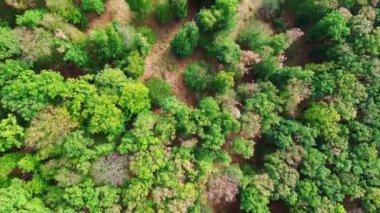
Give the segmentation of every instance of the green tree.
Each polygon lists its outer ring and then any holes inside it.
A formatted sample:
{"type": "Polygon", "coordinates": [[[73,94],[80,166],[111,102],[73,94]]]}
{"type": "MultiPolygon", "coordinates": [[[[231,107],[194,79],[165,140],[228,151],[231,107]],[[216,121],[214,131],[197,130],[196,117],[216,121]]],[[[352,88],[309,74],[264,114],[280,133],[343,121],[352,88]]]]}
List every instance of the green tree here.
{"type": "Polygon", "coordinates": [[[169,3],[171,7],[172,12],[176,18],[181,19],[185,18],[187,14],[188,0],[169,0],[169,3]]]}
{"type": "Polygon", "coordinates": [[[14,115],[8,113],[8,117],[0,121],[0,152],[3,152],[8,150],[14,147],[20,148],[23,145],[24,141],[24,129],[16,123],[18,122],[17,121],[14,115]]]}
{"type": "Polygon", "coordinates": [[[34,10],[28,10],[22,15],[17,15],[17,17],[16,21],[17,25],[24,26],[29,28],[33,28],[39,25],[45,13],[45,11],[38,9],[34,10]]]}
{"type": "Polygon", "coordinates": [[[330,13],[329,13],[314,26],[311,30],[308,35],[308,39],[312,40],[325,39],[327,38],[332,40],[338,42],[344,41],[345,37],[349,35],[350,33],[350,29],[348,26],[348,21],[346,17],[339,11],[335,10],[330,13]]]}
{"type": "Polygon", "coordinates": [[[119,63],[119,67],[124,71],[127,76],[132,78],[136,79],[142,76],[144,72],[144,67],[145,61],[138,51],[131,51],[126,58],[119,63]]]}
{"type": "Polygon", "coordinates": [[[125,117],[120,109],[116,107],[112,100],[107,96],[97,96],[97,95],[86,101],[86,107],[83,112],[84,116],[88,119],[87,128],[88,131],[93,134],[100,133],[105,133],[108,137],[108,139],[112,139],[120,134],[124,131],[124,127],[126,118],[125,117]]]}
{"type": "Polygon", "coordinates": [[[145,17],[147,14],[152,8],[152,1],[150,0],[127,0],[128,3],[132,11],[136,12],[141,19],[145,17]]]}
{"type": "Polygon", "coordinates": [[[143,84],[138,82],[128,82],[124,87],[122,91],[120,99],[118,104],[122,108],[124,113],[129,120],[132,116],[137,114],[143,111],[150,109],[149,89],[143,84]]]}
{"type": "Polygon", "coordinates": [[[214,89],[219,93],[224,94],[230,89],[234,86],[234,73],[231,72],[221,71],[219,72],[218,72],[214,79],[212,83],[214,89]]]}
{"type": "Polygon", "coordinates": [[[66,88],[61,75],[55,72],[49,71],[42,71],[40,74],[36,74],[32,71],[25,71],[16,79],[1,89],[0,93],[2,97],[1,102],[4,108],[6,108],[13,112],[15,112],[20,115],[26,120],[30,120],[40,111],[48,106],[49,102],[57,99],[60,94],[64,92],[66,88]]]}
{"type": "Polygon", "coordinates": [[[185,83],[186,81],[187,86],[196,91],[203,91],[209,88],[210,84],[212,81],[211,69],[209,65],[206,64],[208,63],[202,62],[197,62],[189,65],[186,69],[184,73],[185,83]]]}
{"type": "Polygon", "coordinates": [[[90,51],[94,53],[98,58],[104,61],[113,60],[121,58],[124,54],[126,48],[123,41],[116,28],[112,25],[108,25],[103,29],[96,29],[91,35],[89,39],[89,47],[90,51]]]}
{"type": "Polygon", "coordinates": [[[0,212],[27,212],[46,213],[53,212],[44,205],[43,200],[34,196],[24,182],[18,179],[13,179],[8,187],[0,188],[0,212]]]}
{"type": "Polygon", "coordinates": [[[247,140],[239,137],[232,140],[231,144],[232,144],[232,151],[242,156],[243,158],[248,159],[252,157],[254,153],[254,148],[255,142],[251,140],[247,140]]]}
{"type": "Polygon", "coordinates": [[[145,83],[146,85],[149,90],[149,96],[153,103],[157,104],[164,100],[165,98],[173,96],[173,92],[170,85],[165,81],[161,79],[154,77],[150,77],[145,83]]]}
{"type": "Polygon", "coordinates": [[[217,37],[213,42],[207,49],[210,53],[212,53],[216,57],[218,61],[224,64],[231,65],[238,64],[240,61],[241,53],[240,46],[234,42],[234,40],[230,37],[226,37],[222,35],[217,37]]]}
{"type": "Polygon", "coordinates": [[[104,11],[104,7],[103,0],[82,0],[80,6],[81,10],[85,11],[86,12],[95,12],[99,15],[104,11]]]}
{"type": "Polygon", "coordinates": [[[1,27],[0,28],[0,60],[4,60],[4,59],[19,55],[21,53],[19,40],[18,39],[15,33],[10,30],[12,29],[1,27]]]}
{"type": "Polygon", "coordinates": [[[189,23],[187,23],[177,32],[175,36],[171,42],[171,48],[175,55],[182,57],[186,57],[191,55],[196,47],[198,43],[199,37],[199,31],[197,25],[193,22],[189,23]]]}
{"type": "Polygon", "coordinates": [[[247,212],[258,212],[263,213],[267,212],[268,213],[270,212],[268,207],[269,201],[269,197],[265,196],[258,190],[254,187],[249,187],[247,188],[242,190],[241,195],[240,208],[246,211],[247,212]]]}
{"type": "Polygon", "coordinates": [[[201,9],[199,13],[197,14],[195,19],[197,24],[197,25],[202,32],[211,31],[214,27],[215,23],[216,25],[217,20],[216,18],[210,10],[206,9],[201,9]]]}
{"type": "Polygon", "coordinates": [[[339,128],[336,123],[340,121],[340,116],[333,107],[330,106],[325,103],[321,102],[322,103],[314,104],[304,113],[304,117],[307,123],[308,123],[313,127],[317,129],[322,135],[327,136],[334,136],[339,132],[339,128]]]}

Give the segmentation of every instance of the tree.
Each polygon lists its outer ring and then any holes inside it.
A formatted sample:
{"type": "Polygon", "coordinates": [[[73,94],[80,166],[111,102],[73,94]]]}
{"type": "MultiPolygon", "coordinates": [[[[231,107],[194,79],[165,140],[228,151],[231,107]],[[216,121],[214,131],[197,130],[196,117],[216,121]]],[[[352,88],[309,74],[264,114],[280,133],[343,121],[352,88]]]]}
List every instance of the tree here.
{"type": "Polygon", "coordinates": [[[46,7],[52,12],[54,12],[61,16],[64,20],[68,21],[74,24],[80,24],[85,16],[83,16],[79,9],[74,4],[72,0],[46,0],[46,7]]]}
{"type": "Polygon", "coordinates": [[[209,201],[213,203],[213,204],[226,203],[224,202],[230,203],[234,201],[235,200],[239,190],[238,189],[238,182],[230,177],[226,175],[219,175],[221,176],[214,177],[210,177],[209,181],[208,182],[208,190],[207,194],[209,201]]]}
{"type": "Polygon", "coordinates": [[[104,10],[104,4],[102,0],[82,0],[80,6],[81,10],[85,11],[86,12],[96,12],[99,16],[104,10]]]}
{"type": "Polygon", "coordinates": [[[347,19],[340,11],[336,10],[335,10],[330,13],[329,13],[324,17],[313,27],[308,35],[308,39],[311,40],[316,40],[320,39],[331,38],[333,41],[340,42],[344,41],[345,37],[349,35],[350,33],[350,29],[347,24],[347,19]]]}
{"type": "Polygon", "coordinates": [[[34,212],[38,213],[49,212],[53,212],[48,208],[46,207],[41,199],[33,196],[31,192],[24,182],[16,178],[12,180],[10,185],[4,188],[0,188],[0,212],[34,212]]]}
{"type": "Polygon", "coordinates": [[[61,151],[57,149],[62,143],[64,138],[74,129],[78,127],[78,123],[72,120],[71,120],[69,112],[64,108],[59,108],[49,107],[39,113],[36,117],[34,117],[29,128],[25,131],[25,143],[27,147],[30,147],[38,151],[39,151],[39,157],[42,159],[46,159],[49,155],[54,154],[61,151]]]}
{"type": "Polygon", "coordinates": [[[34,28],[39,25],[42,19],[45,12],[45,11],[37,9],[35,10],[28,10],[22,15],[17,15],[17,17],[16,21],[17,25],[24,26],[30,28],[34,28]]]}
{"type": "Polygon", "coordinates": [[[214,27],[215,23],[216,25],[217,20],[216,18],[211,11],[212,10],[205,9],[201,9],[199,13],[197,14],[195,19],[198,27],[203,32],[211,31],[214,27]]]}
{"type": "Polygon", "coordinates": [[[59,74],[55,72],[49,71],[43,71],[39,74],[36,74],[32,71],[24,71],[18,78],[11,82],[1,89],[0,93],[2,98],[1,101],[3,107],[22,116],[25,120],[29,121],[40,111],[48,106],[50,101],[56,100],[60,94],[62,94],[66,89],[63,81],[63,77],[59,74]]]}
{"type": "Polygon", "coordinates": [[[108,139],[112,139],[120,134],[124,131],[124,124],[126,119],[124,114],[120,109],[116,107],[112,100],[107,96],[102,95],[100,96],[96,95],[87,101],[83,113],[84,117],[87,118],[87,131],[93,134],[100,133],[105,133],[108,137],[108,139]]]}
{"type": "Polygon", "coordinates": [[[267,196],[263,196],[263,194],[258,190],[254,187],[246,187],[248,188],[242,190],[241,195],[240,208],[246,211],[247,212],[270,212],[268,207],[269,201],[269,197],[267,196]]]}
{"type": "Polygon", "coordinates": [[[11,59],[7,60],[4,63],[0,63],[0,70],[3,70],[2,75],[0,75],[0,87],[4,87],[7,82],[12,81],[15,79],[26,70],[28,69],[28,66],[24,61],[20,60],[9,60],[11,59]]]}
{"type": "Polygon", "coordinates": [[[158,104],[166,98],[173,96],[173,92],[170,85],[165,81],[161,79],[154,77],[150,77],[145,83],[145,84],[149,90],[149,96],[153,103],[157,105],[158,104]]]}
{"type": "Polygon", "coordinates": [[[218,72],[214,79],[212,84],[214,89],[219,93],[224,94],[230,89],[234,86],[234,73],[231,72],[221,71],[219,72],[218,72]]]}
{"type": "Polygon", "coordinates": [[[169,0],[169,1],[171,8],[172,12],[176,18],[181,19],[185,18],[187,14],[188,0],[169,0]]]}
{"type": "Polygon", "coordinates": [[[201,140],[203,147],[214,150],[219,150],[225,142],[225,137],[232,131],[237,131],[240,127],[238,122],[234,119],[230,113],[221,110],[215,99],[210,97],[206,97],[200,101],[199,105],[195,112],[196,123],[198,127],[197,133],[201,140]]]}
{"type": "Polygon", "coordinates": [[[19,40],[17,38],[16,34],[13,32],[8,28],[0,27],[0,60],[3,60],[7,58],[11,58],[12,56],[16,56],[20,54],[21,53],[19,40]]]}
{"type": "Polygon", "coordinates": [[[199,37],[199,31],[197,25],[193,22],[189,23],[187,23],[177,32],[175,36],[171,42],[171,48],[175,55],[182,57],[185,57],[190,56],[196,47],[198,43],[199,37]]]}
{"type": "Polygon", "coordinates": [[[119,63],[119,67],[124,71],[127,76],[132,78],[136,79],[142,76],[144,72],[144,68],[145,62],[144,58],[142,57],[138,51],[133,51],[129,53],[128,56],[119,63]]]}
{"type": "Polygon", "coordinates": [[[305,110],[304,116],[305,120],[313,127],[319,130],[320,133],[325,136],[334,136],[339,132],[339,128],[336,123],[340,121],[340,116],[333,107],[330,106],[325,103],[322,102],[317,104],[313,104],[306,112],[305,110]]]}
{"type": "Polygon", "coordinates": [[[126,182],[126,181],[128,177],[128,160],[126,156],[121,156],[116,153],[109,154],[111,155],[101,157],[93,164],[91,173],[94,178],[96,183],[99,184],[107,184],[115,186],[119,186],[126,182]]]}
{"type": "Polygon", "coordinates": [[[127,1],[132,11],[136,12],[141,19],[144,18],[147,13],[151,10],[152,6],[152,1],[150,0],[129,0],[127,1]]]}
{"type": "Polygon", "coordinates": [[[112,25],[108,25],[103,29],[97,29],[90,35],[89,42],[89,47],[90,51],[94,53],[96,57],[104,61],[113,60],[121,58],[124,54],[126,48],[123,41],[116,28],[112,25]]]}
{"type": "Polygon", "coordinates": [[[209,85],[212,81],[212,75],[209,73],[211,72],[210,67],[207,63],[203,62],[197,62],[189,65],[186,69],[184,73],[184,76],[187,86],[196,91],[203,91],[210,87],[209,86],[209,85]]]}
{"type": "Polygon", "coordinates": [[[255,142],[251,140],[247,140],[238,137],[238,138],[233,139],[231,143],[233,152],[234,152],[240,155],[245,159],[247,159],[251,158],[254,154],[254,148],[255,142]]]}
{"type": "Polygon", "coordinates": [[[122,108],[125,115],[126,115],[127,119],[129,119],[134,115],[135,115],[145,110],[151,109],[150,108],[149,90],[144,84],[137,82],[128,82],[124,87],[121,93],[120,99],[118,105],[122,108]]]}
{"type": "Polygon", "coordinates": [[[213,42],[207,49],[211,53],[216,56],[217,60],[222,63],[228,65],[232,65],[236,64],[241,61],[240,60],[241,54],[240,46],[234,42],[234,40],[230,37],[223,37],[223,35],[215,39],[213,42]]]}
{"type": "Polygon", "coordinates": [[[17,121],[14,115],[8,113],[8,117],[0,121],[0,152],[3,152],[8,150],[14,147],[20,148],[23,145],[24,141],[24,129],[20,126],[17,123],[17,121]]]}

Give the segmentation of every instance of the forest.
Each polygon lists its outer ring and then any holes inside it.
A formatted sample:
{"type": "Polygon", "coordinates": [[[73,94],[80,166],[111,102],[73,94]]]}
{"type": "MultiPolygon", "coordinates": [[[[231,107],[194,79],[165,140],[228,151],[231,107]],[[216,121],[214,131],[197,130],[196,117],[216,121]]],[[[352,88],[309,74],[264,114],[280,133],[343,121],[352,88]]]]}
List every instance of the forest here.
{"type": "Polygon", "coordinates": [[[380,2],[376,0],[0,0],[0,213],[240,213],[380,213],[380,2]]]}

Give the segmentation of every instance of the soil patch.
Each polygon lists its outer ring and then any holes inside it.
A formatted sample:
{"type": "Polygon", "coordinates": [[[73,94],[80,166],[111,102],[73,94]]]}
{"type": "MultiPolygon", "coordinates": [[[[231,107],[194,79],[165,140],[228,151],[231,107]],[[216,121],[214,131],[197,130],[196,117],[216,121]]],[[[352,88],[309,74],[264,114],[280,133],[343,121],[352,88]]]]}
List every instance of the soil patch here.
{"type": "Polygon", "coordinates": [[[88,32],[89,32],[96,28],[100,28],[105,26],[112,22],[112,21],[116,19],[123,25],[124,25],[128,24],[131,20],[133,16],[133,14],[130,9],[129,6],[125,0],[107,0],[105,3],[105,8],[104,12],[100,15],[98,15],[95,13],[91,13],[87,16],[89,21],[88,26],[88,32]]]}
{"type": "Polygon", "coordinates": [[[191,106],[196,106],[196,98],[192,91],[187,88],[182,75],[182,71],[191,63],[195,61],[202,60],[204,57],[204,52],[199,49],[194,52],[192,56],[186,58],[180,59],[173,55],[170,48],[170,42],[174,37],[176,32],[187,22],[192,21],[196,13],[199,11],[200,7],[197,2],[189,1],[188,13],[187,17],[179,21],[164,25],[160,24],[156,17],[152,16],[143,24],[153,29],[157,34],[157,40],[145,60],[145,67],[144,74],[141,79],[144,81],[153,76],[165,79],[171,86],[177,98],[191,106]]]}

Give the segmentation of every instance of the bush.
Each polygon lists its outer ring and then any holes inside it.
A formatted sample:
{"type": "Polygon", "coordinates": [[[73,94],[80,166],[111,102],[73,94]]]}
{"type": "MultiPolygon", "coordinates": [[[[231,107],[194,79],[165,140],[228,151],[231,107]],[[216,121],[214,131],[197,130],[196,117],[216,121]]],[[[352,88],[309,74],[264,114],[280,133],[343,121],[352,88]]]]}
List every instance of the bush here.
{"type": "Polygon", "coordinates": [[[17,15],[17,19],[16,20],[17,25],[24,26],[29,28],[33,28],[37,26],[41,21],[45,12],[46,11],[40,10],[28,10],[22,15],[17,15]]]}
{"type": "Polygon", "coordinates": [[[194,90],[199,91],[203,91],[207,89],[212,79],[212,75],[210,73],[210,67],[204,62],[198,62],[196,63],[190,64],[187,68],[184,73],[184,76],[187,86],[194,90]]]}
{"type": "Polygon", "coordinates": [[[186,23],[176,34],[174,38],[171,42],[171,48],[175,55],[182,57],[186,57],[191,55],[196,47],[198,43],[199,37],[199,30],[197,26],[194,22],[190,22],[192,23],[186,23]]]}
{"type": "Polygon", "coordinates": [[[146,86],[148,87],[149,91],[149,96],[153,103],[157,104],[159,103],[166,98],[169,97],[173,96],[173,93],[171,88],[169,84],[165,81],[161,79],[154,77],[152,77],[146,81],[146,86]]]}

